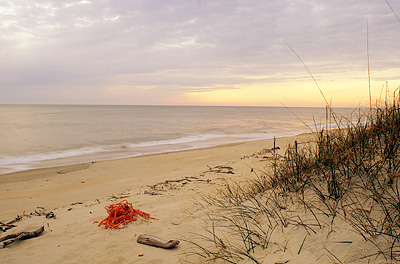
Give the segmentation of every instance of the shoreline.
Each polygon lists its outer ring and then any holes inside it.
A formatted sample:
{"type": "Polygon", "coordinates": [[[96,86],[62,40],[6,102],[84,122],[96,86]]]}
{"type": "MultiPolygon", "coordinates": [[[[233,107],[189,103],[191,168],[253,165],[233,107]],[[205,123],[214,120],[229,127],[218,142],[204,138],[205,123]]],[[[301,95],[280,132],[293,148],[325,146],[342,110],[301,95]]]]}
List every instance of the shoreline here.
{"type": "MultiPolygon", "coordinates": [[[[120,188],[118,184],[112,184],[112,182],[119,181],[128,181],[133,175],[141,184],[133,183],[133,187],[137,188],[143,185],[155,183],[164,180],[170,180],[185,173],[191,173],[196,174],[208,169],[207,166],[216,166],[238,159],[243,156],[253,154],[249,152],[265,145],[272,145],[273,139],[267,139],[254,141],[233,143],[228,144],[202,148],[151,154],[127,158],[99,161],[87,162],[69,165],[38,168],[15,172],[10,173],[0,174],[0,186],[3,186],[4,194],[15,189],[14,185],[29,184],[33,187],[28,192],[35,192],[39,193],[56,187],[56,185],[65,185],[63,189],[77,187],[82,190],[87,189],[88,182],[92,183],[91,190],[95,192],[94,187],[105,183],[110,184],[107,189],[111,191],[115,192],[120,188]],[[160,167],[168,169],[163,171],[171,176],[157,176],[155,170],[150,177],[149,172],[155,169],[155,161],[159,161],[160,167]],[[181,163],[186,164],[190,163],[191,168],[185,169],[181,163]],[[147,177],[139,176],[147,173],[147,177]],[[173,166],[182,167],[174,169],[173,166]],[[240,148],[240,152],[235,148],[240,148]],[[120,175],[115,175],[116,171],[120,175]]],[[[110,193],[106,190],[102,191],[98,190],[98,194],[103,197],[110,193]]],[[[0,204],[0,210],[3,212],[2,217],[7,214],[7,209],[0,204]]],[[[98,197],[90,196],[82,194],[85,200],[90,199],[97,199],[98,197]]],[[[293,137],[276,138],[276,140],[285,141],[293,137]]],[[[6,198],[0,194],[0,201],[6,198]]],[[[48,203],[44,203],[45,207],[49,207],[48,203]]],[[[55,207],[64,205],[58,203],[55,207]]],[[[0,219],[1,222],[7,219],[0,219]]]]}
{"type": "MultiPolygon", "coordinates": [[[[13,180],[9,179],[13,177],[19,178],[23,178],[20,180],[28,180],[30,179],[23,176],[29,177],[29,173],[39,177],[46,177],[46,175],[54,174],[56,170],[57,171],[68,170],[73,170],[77,167],[88,167],[92,164],[99,163],[120,161],[163,155],[167,155],[175,153],[188,152],[203,150],[208,149],[221,148],[230,147],[243,144],[255,142],[260,142],[273,140],[273,138],[269,138],[267,139],[263,139],[246,141],[236,142],[224,144],[220,144],[213,146],[197,147],[186,149],[172,151],[158,152],[145,154],[136,156],[126,157],[121,157],[106,159],[104,160],[100,159],[90,158],[90,161],[78,162],[70,164],[69,163],[57,165],[51,165],[44,167],[31,168],[23,170],[3,173],[0,173],[0,184],[3,183],[3,178],[9,178],[8,182],[13,180]],[[41,176],[36,175],[40,173],[41,176]]],[[[292,136],[284,137],[279,138],[290,138],[298,136],[303,134],[301,134],[292,136]]],[[[58,160],[50,160],[46,162],[51,163],[58,160]]]]}
{"type": "MultiPolygon", "coordinates": [[[[37,263],[51,262],[76,263],[83,262],[110,263],[119,258],[121,263],[179,263],[182,256],[190,247],[189,243],[182,243],[176,249],[167,251],[135,243],[137,236],[145,233],[167,239],[186,239],[189,234],[201,230],[202,217],[194,213],[195,196],[213,193],[225,184],[225,180],[244,181],[253,175],[253,170],[261,173],[266,164],[251,155],[264,149],[273,147],[273,139],[228,144],[205,148],[149,155],[130,158],[32,170],[0,175],[0,198],[1,222],[7,222],[19,215],[28,215],[32,212],[43,210],[55,212],[56,219],[48,219],[43,216],[25,217],[15,224],[18,226],[9,230],[3,235],[24,231],[32,231],[42,224],[46,227],[41,237],[16,243],[0,251],[0,256],[8,263],[23,263],[29,261],[37,263]],[[103,230],[92,223],[104,218],[106,214],[104,207],[127,198],[137,208],[148,213],[157,220],[146,221],[141,219],[130,224],[124,230],[103,230]],[[212,172],[212,168],[218,166],[231,167],[234,174],[212,172]],[[112,250],[113,245],[119,245],[127,251],[112,250]],[[144,251],[143,258],[136,255],[144,251]]],[[[283,154],[288,142],[308,140],[310,135],[304,134],[293,137],[276,138],[276,145],[283,154]]]]}
{"type": "MultiPolygon", "coordinates": [[[[275,137],[266,132],[262,137],[262,133],[234,135],[222,135],[212,138],[190,142],[170,143],[166,142],[174,142],[177,140],[167,140],[164,144],[163,141],[134,144],[122,143],[117,145],[84,147],[73,150],[73,149],[48,153],[27,155],[27,156],[14,157],[15,160],[21,159],[26,161],[0,165],[0,176],[3,175],[39,169],[69,166],[77,164],[99,162],[133,158],[152,155],[210,148],[232,144],[237,144],[255,141],[271,140],[275,137]],[[78,154],[81,149],[89,149],[93,148],[94,153],[78,154]],[[115,146],[115,150],[100,151],[102,148],[107,149],[113,149],[115,146]],[[75,155],[70,156],[70,152],[75,152],[75,155]],[[130,144],[137,147],[131,148],[130,144]],[[55,156],[60,156],[57,158],[52,158],[55,156]]],[[[280,135],[277,138],[293,137],[305,133],[304,131],[285,131],[278,134],[280,135]]]]}

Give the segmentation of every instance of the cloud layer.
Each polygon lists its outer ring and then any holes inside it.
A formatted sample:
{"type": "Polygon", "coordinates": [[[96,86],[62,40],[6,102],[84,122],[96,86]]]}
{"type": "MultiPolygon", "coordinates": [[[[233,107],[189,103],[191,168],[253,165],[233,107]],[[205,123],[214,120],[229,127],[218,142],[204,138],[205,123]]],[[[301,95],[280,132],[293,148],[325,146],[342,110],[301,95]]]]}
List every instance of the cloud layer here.
{"type": "MultiPolygon", "coordinates": [[[[326,78],[332,74],[343,74],[363,71],[367,68],[366,49],[367,19],[369,30],[369,43],[371,70],[377,72],[394,72],[399,69],[400,61],[399,40],[400,24],[385,1],[339,0],[335,1],[265,0],[172,1],[152,0],[78,0],[74,1],[56,0],[0,1],[0,62],[0,103],[75,103],[146,104],[175,103],[174,99],[185,94],[234,89],[257,83],[264,83],[267,88],[269,83],[282,83],[307,78],[304,68],[286,44],[293,47],[317,77],[326,78]]],[[[387,80],[400,80],[399,76],[383,74],[378,77],[387,80]]],[[[391,7],[400,14],[400,3],[392,0],[391,7]]]]}

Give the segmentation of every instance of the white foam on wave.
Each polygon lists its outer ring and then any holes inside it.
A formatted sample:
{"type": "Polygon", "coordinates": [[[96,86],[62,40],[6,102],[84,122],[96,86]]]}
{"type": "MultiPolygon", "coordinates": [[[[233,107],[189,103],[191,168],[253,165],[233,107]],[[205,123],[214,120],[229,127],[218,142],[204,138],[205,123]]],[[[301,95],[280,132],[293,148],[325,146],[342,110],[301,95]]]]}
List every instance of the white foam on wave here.
{"type": "Polygon", "coordinates": [[[210,147],[225,144],[266,139],[272,138],[278,134],[277,137],[292,136],[300,133],[300,130],[292,131],[285,130],[275,134],[267,133],[237,134],[236,135],[216,134],[210,134],[196,135],[174,139],[161,140],[137,143],[121,143],[110,145],[88,146],[75,149],[64,150],[23,156],[0,156],[0,174],[37,168],[62,165],[69,165],[84,162],[107,160],[139,156],[143,155],[168,152],[210,147]]]}
{"type": "MultiPolygon", "coordinates": [[[[5,166],[32,163],[49,160],[62,159],[93,154],[112,152],[127,153],[141,149],[155,147],[179,145],[196,142],[211,140],[227,136],[225,135],[206,134],[208,135],[199,135],[167,140],[161,140],[138,143],[121,143],[110,145],[91,146],[74,149],[58,151],[22,156],[6,156],[0,157],[0,166],[5,166]]],[[[134,155],[138,154],[136,151],[134,155]]],[[[175,148],[170,149],[174,150],[175,148]]]]}

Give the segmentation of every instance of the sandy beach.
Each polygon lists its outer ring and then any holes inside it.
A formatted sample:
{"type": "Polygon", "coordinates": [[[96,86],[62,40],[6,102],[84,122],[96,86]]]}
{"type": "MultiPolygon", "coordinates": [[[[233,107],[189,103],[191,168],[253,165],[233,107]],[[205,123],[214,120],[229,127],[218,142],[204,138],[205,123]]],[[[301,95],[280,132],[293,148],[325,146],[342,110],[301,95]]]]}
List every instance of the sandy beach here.
{"type": "MultiPolygon", "coordinates": [[[[18,216],[23,218],[15,223],[15,227],[1,233],[1,236],[22,232],[32,232],[44,225],[44,232],[38,236],[27,240],[15,242],[0,250],[0,259],[5,263],[205,263],[205,259],[192,252],[199,252],[192,242],[197,243],[198,238],[210,231],[209,213],[211,209],[198,206],[202,197],[215,196],[229,182],[243,183],[265,172],[269,163],[261,153],[274,147],[274,140],[262,140],[187,151],[173,152],[118,160],[97,162],[19,172],[0,176],[0,207],[1,213],[0,222],[7,223],[18,216]],[[122,229],[105,229],[92,222],[103,220],[108,215],[104,207],[125,200],[129,201],[135,209],[140,209],[157,219],[148,220],[141,217],[122,229]],[[180,244],[171,250],[137,243],[138,237],[144,234],[155,236],[165,240],[180,239],[180,244]],[[55,217],[45,218],[51,211],[55,217]]],[[[345,263],[365,263],[361,256],[370,254],[374,248],[365,241],[344,219],[336,218],[334,222],[322,214],[318,215],[318,223],[316,227],[314,216],[304,210],[304,206],[297,207],[293,205],[285,209],[289,222],[282,230],[275,230],[270,238],[271,242],[267,250],[253,253],[265,263],[279,264],[284,263],[333,263],[338,259],[345,263]],[[300,216],[304,223],[299,224],[295,220],[300,216]]],[[[307,142],[311,139],[310,135],[301,135],[294,137],[276,139],[276,145],[278,153],[283,155],[288,144],[307,142]]],[[[254,263],[248,259],[236,263],[254,263]]],[[[223,239],[235,245],[227,236],[223,239]]]]}
{"type": "MultiPolygon", "coordinates": [[[[46,229],[39,237],[14,243],[0,250],[0,258],[6,263],[165,263],[178,263],[183,262],[191,246],[185,239],[189,239],[193,233],[201,233],[202,219],[196,211],[195,202],[202,195],[211,194],[223,185],[225,179],[242,180],[251,175],[251,168],[261,171],[265,163],[250,157],[254,153],[273,146],[273,140],[263,140],[201,149],[152,155],[119,160],[87,163],[69,166],[40,169],[0,175],[1,192],[0,197],[1,222],[7,222],[19,215],[27,215],[44,212],[53,212],[56,218],[46,218],[45,215],[26,217],[16,223],[16,227],[3,232],[2,235],[26,231],[33,231],[43,225],[46,229]],[[101,220],[108,216],[104,207],[125,199],[132,203],[135,208],[147,212],[157,220],[140,219],[119,230],[102,229],[92,222],[101,220]],[[167,240],[172,239],[181,239],[180,245],[174,249],[167,250],[136,243],[137,237],[142,234],[153,235],[167,240]],[[232,173],[216,173],[209,169],[218,166],[232,167],[232,173]]],[[[280,138],[276,143],[281,149],[294,138],[280,138]]]]}
{"type": "MultiPolygon", "coordinates": [[[[3,263],[204,263],[205,259],[192,252],[199,252],[192,242],[196,242],[210,231],[209,213],[211,209],[198,206],[202,197],[215,196],[229,182],[243,183],[265,172],[269,163],[261,153],[274,147],[274,140],[262,140],[187,151],[173,152],[118,160],[86,163],[69,166],[40,169],[0,175],[0,205],[1,215],[0,222],[7,223],[18,216],[23,218],[13,224],[16,226],[1,233],[1,236],[22,232],[32,232],[44,225],[44,232],[38,236],[27,240],[15,242],[0,250],[0,258],[3,263]],[[157,219],[148,220],[141,217],[128,225],[123,229],[104,229],[93,223],[101,220],[108,216],[105,207],[124,200],[130,201],[135,209],[140,209],[157,219]],[[144,234],[155,236],[165,240],[180,239],[180,244],[171,250],[137,243],[138,237],[144,234]],[[51,211],[55,217],[45,218],[51,211]]],[[[305,212],[304,208],[292,205],[285,209],[288,219],[293,222],[274,232],[270,238],[271,243],[266,251],[254,252],[265,263],[331,263],[338,259],[345,263],[365,263],[361,256],[366,256],[375,250],[343,219],[337,217],[335,222],[322,214],[318,215],[318,227],[313,227],[314,216],[305,212]],[[300,224],[295,221],[300,216],[306,222],[300,224]],[[306,223],[307,228],[301,227],[306,223]]],[[[294,137],[276,139],[276,145],[278,153],[283,155],[288,144],[307,142],[311,139],[310,135],[301,135],[294,137]]],[[[249,259],[237,263],[253,263],[249,259]]],[[[223,238],[234,245],[236,241],[229,241],[228,237],[223,238]]]]}

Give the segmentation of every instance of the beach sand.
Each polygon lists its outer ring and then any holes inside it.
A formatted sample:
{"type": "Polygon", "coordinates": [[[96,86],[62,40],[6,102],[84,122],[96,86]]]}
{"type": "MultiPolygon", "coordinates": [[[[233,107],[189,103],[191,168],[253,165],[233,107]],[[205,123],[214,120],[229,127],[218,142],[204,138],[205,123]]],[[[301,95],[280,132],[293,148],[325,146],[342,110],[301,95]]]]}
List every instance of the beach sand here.
{"type": "MultiPolygon", "coordinates": [[[[44,215],[27,217],[15,223],[16,227],[1,233],[1,236],[24,231],[34,231],[43,225],[46,229],[39,237],[16,242],[0,250],[1,263],[183,263],[188,259],[194,262],[203,263],[197,256],[187,256],[192,245],[186,241],[196,233],[201,234],[204,218],[196,206],[196,201],[203,195],[213,194],[225,184],[225,180],[243,181],[254,176],[254,171],[261,173],[268,162],[255,158],[253,154],[264,149],[273,147],[273,140],[264,140],[185,151],[151,155],[126,159],[33,170],[3,175],[0,175],[0,222],[7,222],[19,215],[52,211],[56,217],[47,219],[44,215]],[[104,219],[107,215],[104,207],[125,199],[132,203],[134,207],[150,214],[156,220],[146,220],[141,218],[120,230],[100,228],[92,222],[104,219]],[[167,240],[174,239],[182,240],[179,246],[173,249],[163,249],[137,243],[137,237],[142,234],[153,235],[167,240]],[[229,168],[219,174],[209,169],[218,166],[232,167],[232,175],[229,168]]],[[[306,253],[301,256],[296,254],[304,236],[302,234],[294,240],[290,263],[301,263],[316,259],[315,255],[308,257],[306,253]]],[[[291,138],[278,138],[276,144],[282,153],[289,142],[307,140],[309,136],[304,135],[291,138]]],[[[287,254],[275,254],[269,261],[266,257],[264,263],[278,263],[288,258],[287,254]]]]}

